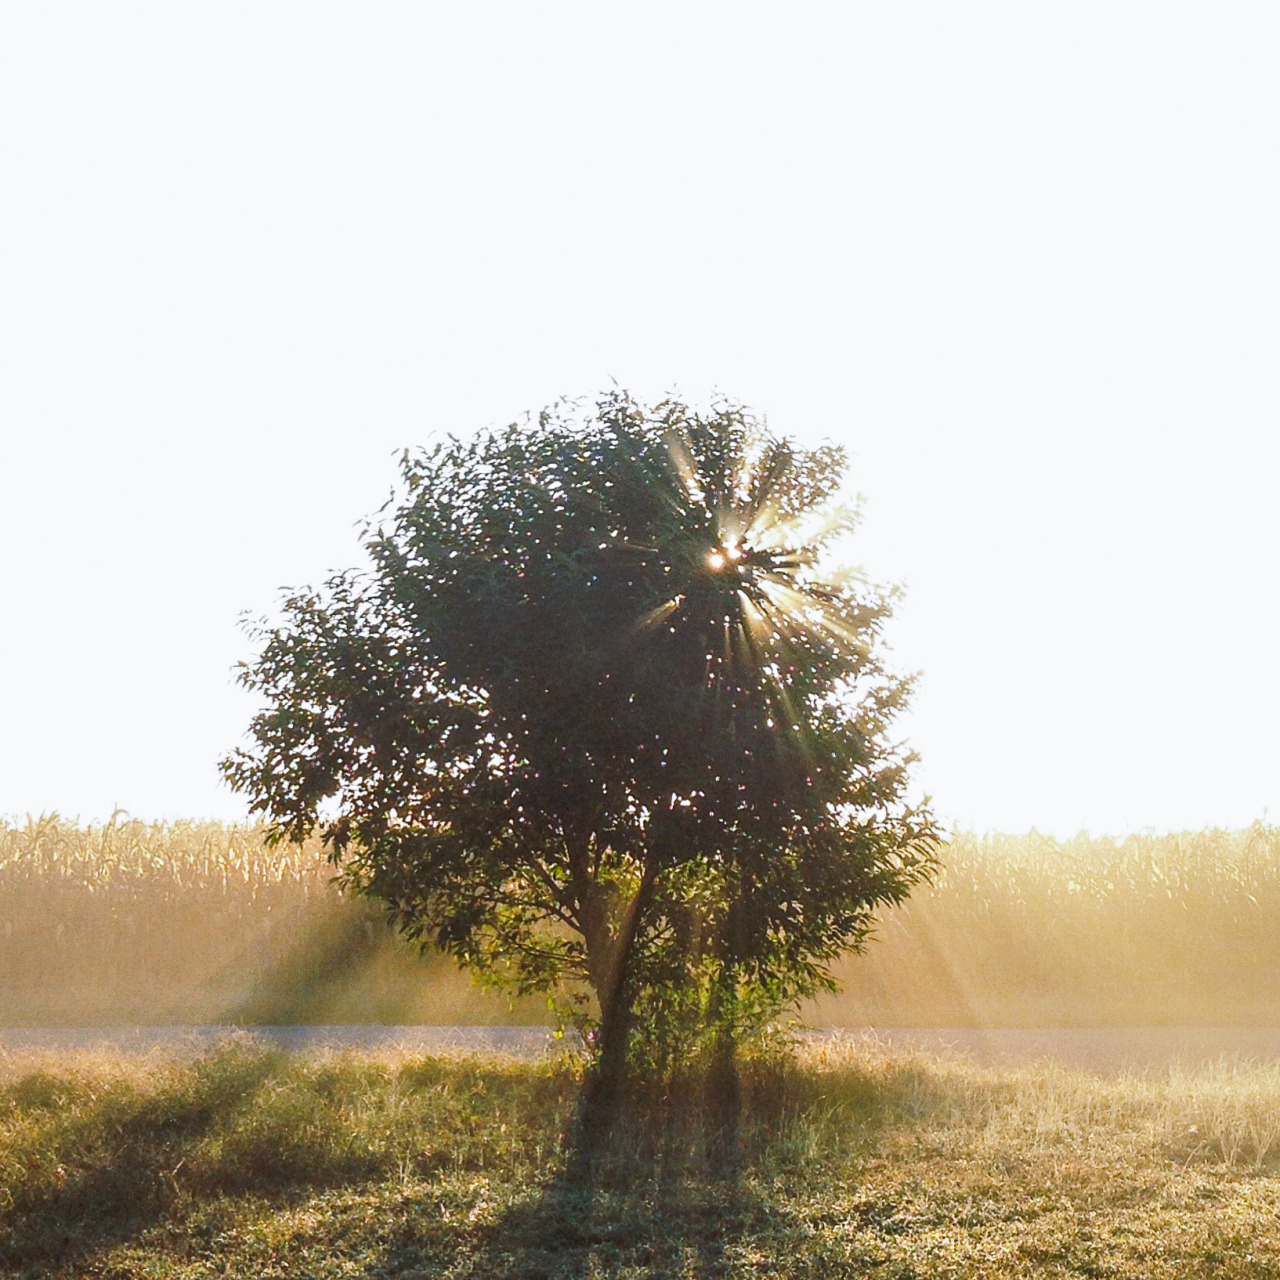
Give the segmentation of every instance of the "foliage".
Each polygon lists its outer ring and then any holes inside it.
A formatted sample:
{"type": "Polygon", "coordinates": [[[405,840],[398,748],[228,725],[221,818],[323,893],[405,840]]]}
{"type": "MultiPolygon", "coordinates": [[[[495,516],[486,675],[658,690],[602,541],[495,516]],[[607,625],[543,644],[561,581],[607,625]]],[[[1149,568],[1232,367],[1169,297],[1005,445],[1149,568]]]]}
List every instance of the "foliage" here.
{"type": "Polygon", "coordinates": [[[282,621],[255,629],[261,652],[240,677],[266,704],[252,723],[251,744],[225,761],[226,776],[267,819],[272,836],[302,840],[318,827],[354,886],[388,903],[403,930],[527,991],[580,982],[598,995],[608,1037],[612,1012],[691,983],[709,964],[778,1005],[822,986],[832,958],[866,938],[875,907],[898,901],[931,870],[934,832],[928,812],[905,802],[909,759],[888,734],[911,686],[882,669],[877,641],[892,599],[849,572],[832,572],[821,555],[853,520],[835,501],[845,462],[839,448],[799,449],[772,436],[742,409],[725,403],[704,417],[671,400],[649,410],[616,393],[585,415],[563,405],[530,422],[468,440],[451,438],[403,459],[401,498],[364,539],[373,566],[287,598],[282,621]]]}

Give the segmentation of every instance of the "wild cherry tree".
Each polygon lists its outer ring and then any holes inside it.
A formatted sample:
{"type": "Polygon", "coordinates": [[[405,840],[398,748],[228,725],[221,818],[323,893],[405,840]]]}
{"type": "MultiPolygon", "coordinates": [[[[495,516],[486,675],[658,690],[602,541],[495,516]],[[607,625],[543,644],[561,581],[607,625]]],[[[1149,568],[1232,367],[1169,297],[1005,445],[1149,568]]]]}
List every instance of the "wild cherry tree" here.
{"type": "Polygon", "coordinates": [[[907,801],[909,755],[890,735],[911,684],[884,669],[880,638],[893,596],[828,563],[825,552],[853,527],[853,513],[837,501],[846,458],[834,445],[805,450],[773,436],[744,409],[724,402],[701,414],[673,400],[648,408],[617,392],[587,411],[568,403],[498,432],[445,440],[401,459],[401,490],[362,538],[370,566],[286,597],[280,617],[252,628],[259,652],[239,677],[262,701],[245,746],[224,761],[224,772],[278,839],[302,840],[318,828],[350,885],[385,902],[402,932],[520,990],[590,989],[598,1012],[597,1110],[606,1110],[622,1073],[636,1008],[655,1011],[702,983],[728,1044],[744,995],[777,1006],[829,984],[829,961],[866,940],[877,908],[900,900],[932,869],[936,835],[927,807],[907,801]]]}

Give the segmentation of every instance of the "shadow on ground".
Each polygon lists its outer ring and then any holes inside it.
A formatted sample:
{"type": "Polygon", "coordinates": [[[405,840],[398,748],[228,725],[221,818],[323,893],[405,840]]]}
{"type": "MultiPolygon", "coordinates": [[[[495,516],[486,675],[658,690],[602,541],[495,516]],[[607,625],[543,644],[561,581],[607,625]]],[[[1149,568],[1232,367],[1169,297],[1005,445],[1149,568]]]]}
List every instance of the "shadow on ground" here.
{"type": "Polygon", "coordinates": [[[443,1252],[439,1238],[427,1248],[417,1227],[409,1221],[388,1240],[385,1254],[364,1273],[371,1277],[439,1275],[476,1280],[592,1280],[626,1276],[680,1277],[684,1280],[711,1280],[751,1270],[751,1260],[763,1261],[763,1245],[800,1228],[785,1209],[742,1185],[684,1178],[674,1183],[636,1173],[629,1185],[589,1186],[558,1180],[507,1209],[497,1221],[456,1235],[443,1252]]]}
{"type": "Polygon", "coordinates": [[[602,1141],[557,1143],[557,1131],[581,1136],[586,1126],[572,1115],[573,1075],[439,1060],[393,1067],[338,1058],[302,1072],[288,1055],[245,1039],[185,1064],[164,1062],[136,1082],[130,1076],[35,1072],[0,1088],[0,1111],[18,1118],[0,1155],[0,1275],[24,1278],[176,1273],[310,1276],[461,1280],[564,1280],[639,1277],[697,1280],[785,1269],[789,1277],[863,1274],[814,1238],[813,1207],[795,1188],[810,1177],[815,1153],[842,1148],[845,1169],[866,1151],[888,1111],[870,1096],[885,1083],[853,1080],[840,1108],[828,1096],[815,1108],[816,1079],[754,1069],[748,1080],[738,1127],[726,1129],[705,1083],[629,1085],[624,1112],[602,1141]],[[538,1117],[541,1131],[520,1132],[519,1116],[538,1117]]]}
{"type": "Polygon", "coordinates": [[[61,1120],[68,1082],[36,1074],[18,1083],[28,1110],[46,1113],[45,1124],[35,1123],[26,1146],[14,1154],[27,1168],[0,1214],[0,1274],[42,1276],[59,1274],[143,1233],[165,1220],[181,1193],[179,1181],[189,1156],[207,1137],[249,1109],[278,1064],[278,1055],[234,1048],[201,1061],[192,1077],[152,1095],[110,1089],[73,1119],[61,1120]]]}
{"type": "Polygon", "coordinates": [[[776,1124],[729,1135],[709,1127],[699,1106],[676,1107],[659,1115],[642,1104],[638,1111],[618,1124],[605,1148],[593,1151],[570,1141],[558,1177],[513,1203],[495,1220],[424,1241],[420,1227],[408,1221],[388,1239],[386,1252],[365,1273],[370,1277],[446,1275],[452,1280],[599,1280],[637,1276],[708,1280],[765,1270],[780,1241],[800,1241],[808,1230],[759,1168],[762,1150],[776,1134],[776,1124]]]}
{"type": "Polygon", "coordinates": [[[700,1183],[588,1191],[566,1185],[549,1188],[535,1202],[514,1206],[490,1231],[477,1252],[472,1274],[523,1280],[614,1276],[640,1273],[707,1278],[727,1275],[751,1251],[749,1242],[778,1230],[765,1224],[779,1210],[739,1186],[726,1187],[700,1183]]]}

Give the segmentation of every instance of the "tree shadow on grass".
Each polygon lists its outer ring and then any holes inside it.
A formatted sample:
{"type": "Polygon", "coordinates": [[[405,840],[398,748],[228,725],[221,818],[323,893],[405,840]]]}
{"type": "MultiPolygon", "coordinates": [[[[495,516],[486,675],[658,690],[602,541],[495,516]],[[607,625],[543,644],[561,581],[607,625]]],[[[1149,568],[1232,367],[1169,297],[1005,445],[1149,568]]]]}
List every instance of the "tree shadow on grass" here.
{"type": "Polygon", "coordinates": [[[706,1279],[730,1274],[732,1254],[761,1231],[760,1220],[775,1215],[775,1208],[745,1189],[692,1179],[664,1185],[640,1177],[629,1187],[596,1188],[591,1194],[573,1185],[548,1187],[537,1199],[512,1206],[479,1242],[470,1274],[502,1280],[560,1280],[638,1274],[706,1279]]]}
{"type": "Polygon", "coordinates": [[[567,1143],[559,1176],[536,1192],[513,1203],[495,1222],[463,1240],[448,1275],[488,1280],[579,1280],[637,1276],[708,1280],[745,1274],[863,1275],[876,1260],[855,1258],[818,1240],[795,1191],[796,1179],[811,1180],[814,1160],[851,1165],[868,1157],[895,1114],[893,1094],[877,1078],[848,1071],[837,1085],[812,1074],[795,1074],[783,1058],[772,1066],[755,1066],[744,1082],[741,1111],[732,1109],[733,1131],[716,1122],[725,1115],[706,1079],[672,1096],[644,1097],[643,1086],[632,1093],[607,1142],[590,1152],[574,1141],[567,1143]]]}
{"type": "Polygon", "coordinates": [[[207,1136],[250,1107],[262,1086],[276,1069],[280,1055],[235,1045],[197,1061],[190,1072],[178,1074],[152,1092],[110,1086],[96,1095],[86,1088],[37,1073],[17,1083],[18,1103],[37,1118],[28,1142],[14,1153],[26,1173],[9,1188],[8,1203],[0,1213],[0,1274],[49,1278],[80,1265],[103,1252],[135,1238],[164,1219],[180,1196],[180,1181],[187,1159],[207,1136]]]}
{"type": "MultiPolygon", "coordinates": [[[[449,1275],[488,1280],[579,1280],[638,1275],[706,1280],[738,1274],[753,1253],[767,1254],[769,1241],[798,1228],[791,1213],[761,1189],[767,1180],[743,1177],[743,1166],[754,1163],[769,1135],[761,1129],[726,1140],[695,1101],[655,1106],[653,1099],[633,1099],[604,1142],[585,1149],[580,1131],[567,1144],[558,1176],[532,1194],[515,1202],[493,1223],[473,1231],[460,1242],[449,1275]],[[743,1162],[725,1160],[726,1151],[743,1154],[743,1162]]],[[[408,1234],[384,1261],[389,1274],[413,1273],[412,1238],[408,1234]]]]}

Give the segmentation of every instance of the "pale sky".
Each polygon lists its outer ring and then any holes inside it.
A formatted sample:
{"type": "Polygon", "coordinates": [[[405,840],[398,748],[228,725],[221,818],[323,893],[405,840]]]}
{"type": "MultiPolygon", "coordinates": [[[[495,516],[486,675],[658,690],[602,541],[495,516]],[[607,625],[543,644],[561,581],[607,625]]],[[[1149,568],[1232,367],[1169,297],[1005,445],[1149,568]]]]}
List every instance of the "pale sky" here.
{"type": "Polygon", "coordinates": [[[734,4],[44,3],[0,10],[0,815],[241,817],[245,808],[216,774],[253,712],[230,669],[250,652],[237,615],[270,611],[280,590],[360,562],[355,526],[388,496],[398,451],[440,431],[471,432],[616,382],[647,398],[675,388],[697,402],[716,390],[757,408],[781,434],[846,443],[866,517],[854,554],[872,576],[907,587],[891,637],[900,668],[924,672],[903,735],[921,754],[917,777],[945,824],[980,831],[1159,831],[1280,819],[1280,692],[1275,515],[1280,426],[1280,10],[1270,3],[734,4]]]}

